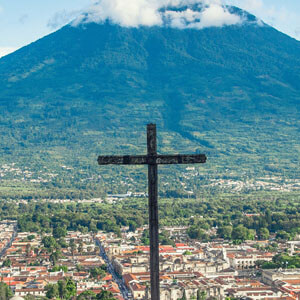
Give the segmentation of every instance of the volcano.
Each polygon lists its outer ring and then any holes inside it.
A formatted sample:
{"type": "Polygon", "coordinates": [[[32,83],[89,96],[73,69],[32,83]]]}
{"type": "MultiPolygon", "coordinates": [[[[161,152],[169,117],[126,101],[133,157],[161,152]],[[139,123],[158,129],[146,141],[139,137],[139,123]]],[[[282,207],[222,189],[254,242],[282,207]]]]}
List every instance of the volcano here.
{"type": "MultiPolygon", "coordinates": [[[[56,175],[44,181],[56,183],[52,186],[76,186],[79,178],[95,178],[97,171],[96,158],[98,154],[129,154],[144,153],[145,125],[150,122],[158,124],[160,152],[202,152],[208,154],[208,165],[202,172],[205,178],[260,178],[266,176],[276,176],[282,180],[299,178],[300,152],[299,142],[300,122],[300,42],[265,24],[259,23],[255,17],[235,8],[230,8],[247,17],[243,24],[199,29],[191,28],[180,29],[167,26],[157,26],[123,27],[107,21],[100,24],[87,23],[76,26],[69,25],[5,57],[0,60],[0,130],[1,134],[0,163],[10,165],[14,163],[23,170],[30,169],[33,175],[30,180],[36,180],[41,183],[39,172],[56,175]]],[[[7,171],[2,178],[2,183],[12,179],[7,171]]]]}

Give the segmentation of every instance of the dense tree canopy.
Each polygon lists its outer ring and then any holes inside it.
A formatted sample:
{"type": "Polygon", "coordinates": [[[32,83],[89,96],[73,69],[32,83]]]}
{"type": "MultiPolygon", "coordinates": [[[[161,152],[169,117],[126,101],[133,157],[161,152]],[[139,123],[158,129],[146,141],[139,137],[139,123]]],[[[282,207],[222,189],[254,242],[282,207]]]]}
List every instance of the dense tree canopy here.
{"type": "Polygon", "coordinates": [[[13,294],[10,288],[6,283],[2,282],[0,282],[0,300],[9,300],[13,295],[13,294]]]}
{"type": "MultiPolygon", "coordinates": [[[[265,239],[274,234],[278,240],[291,240],[300,230],[300,203],[298,194],[256,193],[248,195],[218,194],[214,196],[205,195],[200,199],[160,199],[159,206],[160,225],[182,225],[189,226],[187,232],[190,238],[204,240],[213,237],[206,234],[212,228],[217,228],[217,236],[228,240],[265,239]]],[[[148,216],[147,200],[139,198],[122,201],[115,204],[89,204],[75,203],[63,204],[44,202],[31,202],[27,204],[21,203],[17,205],[13,202],[0,202],[0,218],[5,219],[9,218],[18,220],[18,230],[53,234],[44,237],[42,242],[47,249],[58,249],[65,245],[64,237],[67,230],[78,230],[84,232],[102,230],[115,233],[120,236],[120,226],[128,226],[131,231],[148,223],[148,216]]],[[[172,243],[168,236],[162,233],[160,237],[163,244],[172,243]]],[[[145,244],[149,243],[148,235],[144,235],[141,241],[145,244]]]]}

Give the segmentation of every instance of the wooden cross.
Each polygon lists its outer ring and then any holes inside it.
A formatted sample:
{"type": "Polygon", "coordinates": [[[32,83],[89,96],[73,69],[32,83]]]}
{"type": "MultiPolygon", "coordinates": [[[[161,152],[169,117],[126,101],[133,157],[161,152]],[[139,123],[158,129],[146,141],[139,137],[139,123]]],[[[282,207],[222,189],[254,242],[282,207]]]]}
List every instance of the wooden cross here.
{"type": "Polygon", "coordinates": [[[157,164],[185,164],[206,163],[206,157],[204,154],[186,155],[161,155],[157,154],[156,124],[147,124],[147,155],[117,156],[98,156],[98,165],[107,165],[111,164],[118,165],[148,165],[148,181],[149,225],[150,247],[150,267],[151,289],[151,300],[160,300],[159,283],[159,236],[158,213],[158,179],[157,164]]]}

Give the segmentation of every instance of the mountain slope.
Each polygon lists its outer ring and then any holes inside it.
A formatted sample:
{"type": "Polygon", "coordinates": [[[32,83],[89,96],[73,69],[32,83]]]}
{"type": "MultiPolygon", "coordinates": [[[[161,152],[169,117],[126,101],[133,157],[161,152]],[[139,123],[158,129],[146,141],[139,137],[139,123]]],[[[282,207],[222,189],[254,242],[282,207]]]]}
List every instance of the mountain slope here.
{"type": "MultiPolygon", "coordinates": [[[[87,178],[98,184],[96,172],[100,172],[94,160],[99,153],[136,153],[145,152],[145,123],[152,122],[158,123],[160,152],[206,152],[209,158],[208,164],[200,169],[205,179],[225,178],[244,181],[267,176],[276,176],[281,180],[299,178],[300,86],[300,43],[266,25],[259,26],[255,23],[199,30],[189,29],[182,30],[166,27],[125,28],[107,23],[101,25],[92,23],[77,27],[68,26],[0,60],[0,126],[2,140],[1,155],[2,164],[15,162],[23,171],[26,166],[33,172],[31,179],[39,181],[38,171],[43,165],[48,171],[40,177],[62,188],[67,186],[73,188],[78,180],[86,182],[87,178]],[[60,174],[54,179],[46,174],[60,174]],[[65,165],[69,166],[66,172],[65,165]]],[[[199,181],[195,175],[192,190],[198,189],[199,181]]],[[[132,171],[117,170],[126,177],[132,171]]],[[[165,168],[163,172],[167,179],[170,174],[165,168]]],[[[126,185],[115,190],[126,191],[126,185]]],[[[3,178],[9,179],[11,175],[6,172],[3,178]]],[[[145,186],[142,179],[139,186],[145,186]]],[[[111,174],[109,168],[104,173],[111,174]]],[[[75,188],[81,189],[84,183],[75,188]]]]}

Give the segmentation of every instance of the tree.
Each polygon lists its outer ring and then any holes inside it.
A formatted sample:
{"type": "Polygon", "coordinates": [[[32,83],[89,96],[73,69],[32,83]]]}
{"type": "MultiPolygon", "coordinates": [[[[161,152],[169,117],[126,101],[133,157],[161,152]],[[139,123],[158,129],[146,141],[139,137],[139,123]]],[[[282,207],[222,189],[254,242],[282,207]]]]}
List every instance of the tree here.
{"type": "Polygon", "coordinates": [[[76,295],[77,289],[75,282],[72,279],[68,278],[67,279],[61,280],[58,281],[58,286],[59,296],[61,299],[65,299],[67,300],[71,298],[76,295]]]}
{"type": "Polygon", "coordinates": [[[243,241],[247,239],[249,234],[249,230],[241,224],[237,226],[233,229],[232,234],[232,239],[236,240],[240,240],[243,241]]]}
{"type": "Polygon", "coordinates": [[[291,238],[290,234],[283,230],[279,230],[281,231],[278,231],[276,235],[276,239],[283,240],[291,240],[291,238]]]}
{"type": "Polygon", "coordinates": [[[10,259],[7,259],[3,261],[2,266],[3,267],[10,267],[12,263],[10,259]]]}
{"type": "Polygon", "coordinates": [[[141,241],[143,245],[150,245],[149,232],[148,230],[144,230],[141,238],[141,241]]]}
{"type": "Polygon", "coordinates": [[[206,292],[199,289],[198,288],[197,295],[197,300],[206,300],[207,296],[206,292]]]}
{"type": "Polygon", "coordinates": [[[255,230],[252,229],[248,229],[247,238],[247,240],[255,240],[255,234],[256,234],[255,230]]]}
{"type": "Polygon", "coordinates": [[[96,222],[95,221],[91,221],[89,226],[89,230],[92,232],[96,233],[98,230],[96,224],[96,222]]]}
{"type": "Polygon", "coordinates": [[[98,278],[99,275],[101,279],[103,277],[104,277],[106,273],[106,271],[101,268],[95,267],[96,268],[92,268],[90,271],[90,274],[92,278],[98,278]]]}
{"type": "Polygon", "coordinates": [[[99,300],[116,300],[113,296],[113,294],[109,291],[103,291],[105,290],[101,291],[98,295],[97,293],[96,299],[99,300]]]}
{"type": "Polygon", "coordinates": [[[49,258],[52,263],[53,266],[55,266],[59,258],[62,256],[60,251],[58,250],[56,251],[54,251],[51,253],[49,258]]]}
{"type": "Polygon", "coordinates": [[[188,236],[192,239],[204,240],[204,241],[208,239],[208,235],[200,228],[196,225],[194,225],[190,227],[189,228],[187,231],[188,236]]]}
{"type": "Polygon", "coordinates": [[[89,290],[87,291],[85,291],[78,296],[77,299],[78,300],[96,300],[96,295],[93,291],[89,290]]]}
{"type": "Polygon", "coordinates": [[[53,249],[54,248],[57,246],[56,239],[55,241],[54,237],[50,236],[46,236],[42,239],[42,243],[43,243],[45,248],[49,249],[53,249]]]}
{"type": "Polygon", "coordinates": [[[269,208],[267,208],[265,212],[265,219],[268,224],[271,224],[272,222],[272,214],[269,208]]]}
{"type": "Polygon", "coordinates": [[[81,253],[82,253],[84,248],[83,247],[83,243],[81,240],[78,246],[78,252],[81,253]]]}
{"type": "Polygon", "coordinates": [[[67,272],[68,271],[68,267],[66,266],[54,266],[53,268],[48,271],[53,272],[57,272],[62,271],[67,272]]]}
{"type": "Polygon", "coordinates": [[[53,229],[53,237],[57,239],[65,237],[67,235],[67,231],[65,227],[57,227],[53,229]]]}
{"type": "Polygon", "coordinates": [[[175,247],[175,242],[171,239],[169,237],[168,233],[165,231],[164,231],[160,233],[159,236],[159,240],[161,245],[170,245],[174,247],[175,247]]]}
{"type": "Polygon", "coordinates": [[[77,247],[76,248],[76,244],[74,240],[75,239],[71,239],[69,245],[69,246],[71,249],[72,255],[74,255],[74,253],[77,247]]]}
{"type": "Polygon", "coordinates": [[[13,295],[13,294],[10,288],[6,283],[2,282],[0,282],[0,300],[6,300],[10,299],[13,295]]]}
{"type": "Polygon", "coordinates": [[[232,231],[233,231],[233,227],[231,225],[227,225],[225,226],[221,226],[219,227],[217,232],[220,237],[226,239],[231,239],[232,231]]]}
{"type": "Polygon", "coordinates": [[[265,261],[263,260],[257,260],[256,262],[255,260],[255,265],[257,268],[261,268],[265,261]]]}
{"type": "Polygon", "coordinates": [[[181,299],[179,300],[187,300],[186,293],[185,289],[183,292],[183,295],[181,299]]]}
{"type": "Polygon", "coordinates": [[[36,300],[36,297],[34,295],[28,294],[23,298],[26,300],[36,300]]]}
{"type": "Polygon", "coordinates": [[[268,240],[270,235],[269,230],[267,228],[263,227],[264,228],[260,228],[257,233],[259,239],[262,240],[268,240]]]}
{"type": "Polygon", "coordinates": [[[129,223],[129,231],[131,232],[135,232],[137,228],[137,224],[135,222],[131,221],[129,223]]]}
{"type": "Polygon", "coordinates": [[[59,245],[59,246],[63,248],[67,248],[68,246],[68,245],[65,239],[61,238],[57,241],[59,245]]]}
{"type": "Polygon", "coordinates": [[[31,241],[35,238],[35,235],[28,235],[27,238],[30,242],[31,241]]]}
{"type": "Polygon", "coordinates": [[[50,299],[54,299],[59,297],[59,293],[58,286],[57,284],[49,284],[47,285],[46,285],[45,289],[46,293],[46,297],[50,299]]]}
{"type": "Polygon", "coordinates": [[[89,232],[89,228],[86,226],[84,226],[78,225],[78,229],[81,233],[85,234],[89,232]]]}

